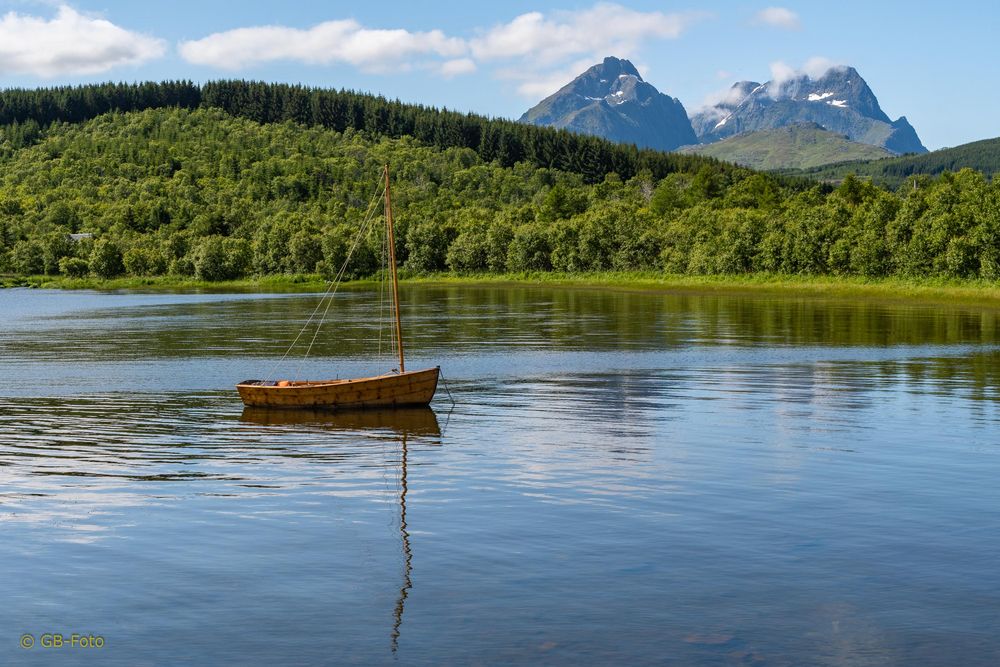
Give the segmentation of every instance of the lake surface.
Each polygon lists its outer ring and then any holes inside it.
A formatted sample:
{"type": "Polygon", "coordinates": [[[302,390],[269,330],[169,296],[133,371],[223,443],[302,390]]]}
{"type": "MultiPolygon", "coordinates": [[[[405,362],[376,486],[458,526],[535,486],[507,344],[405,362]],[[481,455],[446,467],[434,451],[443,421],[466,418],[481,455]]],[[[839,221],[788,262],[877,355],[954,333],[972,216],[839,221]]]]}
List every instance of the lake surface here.
{"type": "Polygon", "coordinates": [[[393,368],[384,333],[379,358],[379,294],[363,291],[340,292],[307,361],[277,363],[317,305],[319,295],[186,295],[0,290],[0,664],[122,665],[511,664],[581,665],[1000,665],[1000,314],[992,311],[765,297],[705,296],[552,288],[427,286],[403,288],[408,369],[440,364],[455,404],[442,384],[431,410],[335,415],[244,411],[232,385],[249,377],[349,377],[393,368]],[[103,648],[43,647],[45,633],[102,637],[103,648]],[[25,632],[36,641],[30,650],[18,647],[25,632]]]}

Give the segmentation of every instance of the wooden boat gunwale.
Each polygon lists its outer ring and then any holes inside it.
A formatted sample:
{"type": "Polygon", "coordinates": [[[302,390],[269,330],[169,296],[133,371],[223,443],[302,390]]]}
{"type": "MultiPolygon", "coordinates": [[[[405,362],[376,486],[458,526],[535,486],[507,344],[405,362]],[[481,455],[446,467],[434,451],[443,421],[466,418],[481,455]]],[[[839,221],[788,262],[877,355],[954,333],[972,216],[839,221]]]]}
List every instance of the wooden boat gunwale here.
{"type": "Polygon", "coordinates": [[[279,384],[279,381],[248,380],[238,383],[237,387],[271,390],[286,390],[290,388],[297,388],[335,386],[379,381],[391,378],[397,378],[420,375],[433,371],[440,371],[440,365],[432,368],[414,371],[407,371],[403,373],[392,371],[380,375],[358,378],[351,378],[324,380],[280,381],[286,384],[279,384]]]}
{"type": "Polygon", "coordinates": [[[252,407],[332,409],[352,409],[398,407],[428,405],[436,392],[441,367],[434,367],[402,373],[392,372],[376,376],[346,379],[289,381],[282,386],[275,382],[256,380],[244,381],[237,385],[237,389],[245,405],[252,407]]]}

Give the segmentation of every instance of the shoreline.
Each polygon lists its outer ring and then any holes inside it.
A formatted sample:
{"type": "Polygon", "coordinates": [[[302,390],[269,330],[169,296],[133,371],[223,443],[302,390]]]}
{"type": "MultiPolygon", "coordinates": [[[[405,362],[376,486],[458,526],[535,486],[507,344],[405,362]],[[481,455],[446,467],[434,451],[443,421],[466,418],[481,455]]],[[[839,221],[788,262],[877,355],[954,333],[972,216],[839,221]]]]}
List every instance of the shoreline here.
{"type": "MultiPolygon", "coordinates": [[[[1000,308],[1000,282],[930,278],[893,278],[867,279],[854,277],[763,274],[697,276],[634,272],[611,272],[576,274],[549,272],[513,274],[486,274],[458,275],[454,274],[408,275],[400,276],[401,284],[420,285],[556,287],[604,289],[711,295],[749,295],[807,298],[860,299],[874,301],[944,305],[974,305],[1000,308]]],[[[0,288],[20,287],[70,290],[178,292],[323,292],[329,283],[318,275],[275,275],[229,281],[211,282],[175,276],[103,279],[95,278],[69,278],[55,276],[0,277],[0,288]]],[[[376,278],[343,282],[344,289],[356,289],[378,284],[376,278]]]]}

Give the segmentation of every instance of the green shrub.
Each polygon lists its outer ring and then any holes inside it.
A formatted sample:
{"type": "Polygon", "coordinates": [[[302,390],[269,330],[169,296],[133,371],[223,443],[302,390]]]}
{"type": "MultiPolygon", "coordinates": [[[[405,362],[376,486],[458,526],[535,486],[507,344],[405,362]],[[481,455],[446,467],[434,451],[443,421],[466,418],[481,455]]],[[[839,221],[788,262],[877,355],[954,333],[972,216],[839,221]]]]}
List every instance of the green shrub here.
{"type": "Polygon", "coordinates": [[[111,278],[121,275],[125,270],[122,253],[118,244],[110,239],[100,238],[94,242],[93,250],[90,255],[89,266],[91,271],[100,278],[111,278]]]}
{"type": "Polygon", "coordinates": [[[513,272],[547,271],[552,269],[551,258],[551,249],[547,231],[540,223],[534,223],[521,226],[515,230],[507,253],[507,270],[513,272]]]}
{"type": "Polygon", "coordinates": [[[129,275],[136,276],[161,275],[166,271],[168,263],[159,248],[144,244],[135,244],[123,253],[123,263],[125,270],[129,275]]]}
{"type": "Polygon", "coordinates": [[[15,243],[11,251],[11,263],[14,271],[22,275],[33,275],[40,274],[45,270],[44,254],[44,250],[41,244],[35,241],[23,240],[15,243]]]}
{"type": "Polygon", "coordinates": [[[224,240],[221,236],[210,236],[203,239],[194,249],[192,259],[195,277],[200,280],[211,281],[219,281],[226,280],[232,277],[229,270],[224,240]]]}
{"type": "Polygon", "coordinates": [[[73,278],[81,278],[86,276],[89,272],[90,268],[88,262],[82,258],[74,257],[63,257],[59,263],[59,267],[60,273],[73,278]]]}

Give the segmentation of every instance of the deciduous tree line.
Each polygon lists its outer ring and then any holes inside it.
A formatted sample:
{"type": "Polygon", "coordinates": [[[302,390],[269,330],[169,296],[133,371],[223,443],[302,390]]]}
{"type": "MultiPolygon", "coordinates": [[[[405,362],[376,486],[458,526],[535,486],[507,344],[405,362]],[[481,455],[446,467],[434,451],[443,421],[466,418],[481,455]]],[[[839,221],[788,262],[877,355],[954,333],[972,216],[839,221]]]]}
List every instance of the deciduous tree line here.
{"type": "MultiPolygon", "coordinates": [[[[877,276],[1000,277],[1000,189],[977,172],[966,170],[891,192],[849,176],[838,188],[785,180],[691,156],[655,170],[640,163],[601,174],[542,166],[524,157],[511,163],[464,144],[447,146],[403,133],[390,112],[384,133],[286,121],[261,123],[217,109],[167,105],[142,111],[108,113],[78,124],[20,117],[0,133],[0,271],[10,273],[115,276],[181,275],[217,280],[263,274],[319,272],[331,277],[344,261],[372,201],[382,163],[392,164],[398,229],[397,253],[405,268],[414,272],[486,272],[635,270],[701,274],[772,272],[877,276]]],[[[350,276],[369,276],[379,269],[383,239],[374,233],[363,239],[349,267],[350,276]]],[[[212,89],[210,83],[200,92],[203,101],[212,89]]],[[[264,104],[255,114],[274,113],[264,104]]]]}

